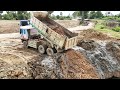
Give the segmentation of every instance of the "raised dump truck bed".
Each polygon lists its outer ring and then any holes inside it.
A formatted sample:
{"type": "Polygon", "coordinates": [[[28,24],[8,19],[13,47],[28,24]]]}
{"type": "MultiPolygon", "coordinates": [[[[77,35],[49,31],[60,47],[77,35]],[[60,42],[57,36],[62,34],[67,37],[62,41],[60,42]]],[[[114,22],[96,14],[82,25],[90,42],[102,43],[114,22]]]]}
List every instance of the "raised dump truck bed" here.
{"type": "Polygon", "coordinates": [[[46,41],[48,41],[51,46],[51,48],[55,48],[57,51],[62,50],[66,50],[71,48],[77,45],[77,34],[71,32],[59,24],[53,20],[47,17],[48,18],[43,18],[35,17],[34,14],[34,12],[32,17],[31,15],[31,19],[30,21],[32,22],[30,22],[32,25],[34,27],[38,30],[39,34],[43,36],[46,41]]]}

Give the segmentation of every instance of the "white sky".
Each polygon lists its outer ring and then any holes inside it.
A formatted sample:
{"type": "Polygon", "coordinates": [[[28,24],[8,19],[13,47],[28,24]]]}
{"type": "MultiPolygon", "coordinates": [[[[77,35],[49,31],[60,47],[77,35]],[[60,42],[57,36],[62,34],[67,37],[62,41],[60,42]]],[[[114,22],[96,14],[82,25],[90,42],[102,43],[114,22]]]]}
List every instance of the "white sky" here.
{"type": "MultiPolygon", "coordinates": [[[[60,15],[60,12],[64,13],[63,14],[63,16],[68,16],[70,14],[71,16],[74,11],[55,11],[51,14],[58,15],[60,15]]],[[[119,14],[120,12],[120,11],[109,11],[114,15],[119,14]]],[[[104,14],[108,11],[102,11],[103,15],[104,14]]],[[[3,11],[3,14],[7,13],[5,12],[7,11],[3,11]]]]}
{"type": "MultiPolygon", "coordinates": [[[[66,16],[70,14],[71,16],[74,11],[55,11],[51,14],[58,15],[60,15],[60,12],[64,13],[63,14],[63,16],[66,16]]],[[[120,11],[109,11],[114,15],[115,15],[120,13],[120,11]]],[[[104,14],[108,11],[102,11],[103,15],[104,14]]]]}

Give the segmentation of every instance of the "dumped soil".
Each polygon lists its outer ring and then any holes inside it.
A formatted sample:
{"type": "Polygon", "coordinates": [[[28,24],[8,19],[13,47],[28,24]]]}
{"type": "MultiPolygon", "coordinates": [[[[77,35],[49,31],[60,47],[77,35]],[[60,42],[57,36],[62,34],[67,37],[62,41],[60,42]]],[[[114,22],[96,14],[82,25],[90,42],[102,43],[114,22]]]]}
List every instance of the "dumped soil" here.
{"type": "Polygon", "coordinates": [[[108,43],[107,42],[106,49],[112,53],[112,56],[115,56],[116,60],[117,58],[118,61],[120,65],[120,40],[119,42],[117,41],[118,42],[112,41],[108,43]]]}
{"type": "Polygon", "coordinates": [[[80,38],[82,37],[84,39],[91,39],[104,40],[109,40],[110,38],[110,40],[114,38],[108,36],[108,35],[102,33],[94,30],[85,30],[83,31],[79,34],[80,38]]]}
{"type": "Polygon", "coordinates": [[[96,47],[97,46],[95,42],[93,41],[95,40],[81,40],[78,42],[78,46],[79,46],[86,50],[94,50],[96,47]]]}
{"type": "Polygon", "coordinates": [[[56,25],[55,25],[48,19],[45,21],[41,21],[43,22],[49,27],[53,30],[59,34],[64,35],[65,35],[65,34],[64,30],[60,27],[56,25]]]}
{"type": "Polygon", "coordinates": [[[54,24],[50,18],[47,17],[49,16],[45,14],[40,12],[36,12],[35,14],[34,12],[34,16],[46,25],[52,29],[59,34],[64,35],[65,35],[64,30],[60,27],[59,26],[54,24]]]}
{"type": "MultiPolygon", "coordinates": [[[[85,41],[87,40],[83,41],[85,40],[81,41],[79,45],[84,49],[81,50],[77,50],[79,51],[83,53],[84,53],[84,54],[87,59],[88,60],[90,61],[93,66],[94,66],[101,77],[102,79],[106,78],[110,78],[114,76],[115,77],[120,77],[120,64],[118,62],[119,58],[114,58],[116,57],[116,55],[111,55],[110,52],[109,52],[105,49],[108,48],[108,50],[116,50],[116,51],[116,53],[120,53],[118,52],[117,51],[119,51],[119,50],[118,48],[114,49],[113,46],[112,48],[110,44],[99,44],[92,40],[89,40],[85,41]]],[[[113,52],[112,52],[113,54],[115,53],[113,52]]],[[[117,56],[118,57],[119,57],[119,55],[117,56]]]]}
{"type": "Polygon", "coordinates": [[[56,55],[52,57],[48,56],[49,57],[42,57],[44,58],[40,60],[36,59],[36,61],[32,62],[30,62],[28,63],[31,69],[32,75],[36,79],[52,79],[50,78],[55,79],[95,79],[99,78],[99,76],[96,72],[96,71],[92,65],[88,62],[80,52],[77,52],[73,50],[69,50],[63,54],[56,55]]]}
{"type": "Polygon", "coordinates": [[[74,50],[69,50],[63,55],[65,56],[61,58],[62,60],[63,61],[62,63],[62,65],[61,63],[62,70],[65,76],[65,78],[72,79],[70,78],[75,79],[95,79],[100,78],[95,69],[87,60],[82,54],[82,53],[79,52],[74,50]],[[68,69],[65,68],[66,66],[67,68],[68,69]],[[64,62],[65,62],[67,63],[63,63],[64,62]]]}
{"type": "Polygon", "coordinates": [[[54,58],[58,56],[53,57],[55,56],[52,57],[44,55],[40,55],[40,57],[33,58],[33,61],[29,62],[28,63],[28,64],[31,69],[30,70],[31,74],[34,79],[56,79],[60,78],[58,79],[62,78],[62,75],[59,70],[60,70],[59,67],[59,66],[56,59],[54,58]]]}
{"type": "Polygon", "coordinates": [[[66,36],[69,38],[72,38],[70,37],[74,36],[74,34],[59,24],[57,23],[53,20],[47,17],[45,18],[41,18],[40,16],[35,18],[39,19],[42,23],[43,23],[53,30],[57,33],[61,35],[66,36]]]}

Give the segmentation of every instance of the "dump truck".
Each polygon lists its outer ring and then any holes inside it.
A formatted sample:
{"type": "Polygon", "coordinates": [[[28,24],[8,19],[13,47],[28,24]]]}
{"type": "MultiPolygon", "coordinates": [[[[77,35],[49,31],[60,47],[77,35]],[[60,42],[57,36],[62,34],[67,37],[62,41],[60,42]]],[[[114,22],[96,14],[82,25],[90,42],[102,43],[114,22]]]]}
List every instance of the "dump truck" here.
{"type": "Polygon", "coordinates": [[[30,20],[21,20],[20,23],[20,29],[21,39],[25,48],[32,47],[38,49],[38,52],[42,54],[47,53],[49,55],[53,55],[55,53],[62,52],[66,50],[70,49],[77,45],[77,39],[78,35],[75,33],[70,32],[70,31],[53,20],[48,17],[48,13],[38,12],[31,12],[31,16],[30,20]]]}

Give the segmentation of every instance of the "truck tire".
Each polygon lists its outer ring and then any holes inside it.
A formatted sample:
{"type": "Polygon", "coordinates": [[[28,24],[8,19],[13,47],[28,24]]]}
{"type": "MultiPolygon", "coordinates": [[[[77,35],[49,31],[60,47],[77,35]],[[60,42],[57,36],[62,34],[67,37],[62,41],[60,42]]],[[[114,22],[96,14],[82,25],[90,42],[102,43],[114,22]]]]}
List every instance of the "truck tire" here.
{"type": "Polygon", "coordinates": [[[45,53],[45,49],[43,45],[39,45],[38,48],[39,53],[44,54],[45,53]]]}
{"type": "Polygon", "coordinates": [[[53,49],[51,48],[47,48],[47,50],[46,51],[49,56],[53,55],[54,53],[53,49]]]}
{"type": "Polygon", "coordinates": [[[27,41],[23,41],[23,46],[25,49],[28,48],[28,42],[27,41]]]}

